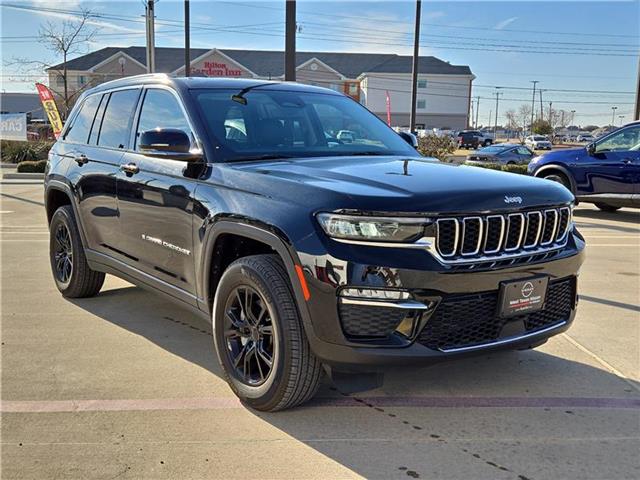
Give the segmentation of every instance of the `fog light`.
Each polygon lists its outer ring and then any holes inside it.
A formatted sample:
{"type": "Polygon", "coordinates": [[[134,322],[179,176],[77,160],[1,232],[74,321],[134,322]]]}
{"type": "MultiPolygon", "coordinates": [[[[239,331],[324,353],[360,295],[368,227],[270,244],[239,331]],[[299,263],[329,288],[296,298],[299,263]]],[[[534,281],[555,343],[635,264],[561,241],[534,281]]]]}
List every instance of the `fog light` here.
{"type": "Polygon", "coordinates": [[[410,298],[409,292],[398,290],[372,289],[368,288],[346,288],[340,291],[340,296],[343,297],[359,298],[383,300],[406,300],[410,298]]]}

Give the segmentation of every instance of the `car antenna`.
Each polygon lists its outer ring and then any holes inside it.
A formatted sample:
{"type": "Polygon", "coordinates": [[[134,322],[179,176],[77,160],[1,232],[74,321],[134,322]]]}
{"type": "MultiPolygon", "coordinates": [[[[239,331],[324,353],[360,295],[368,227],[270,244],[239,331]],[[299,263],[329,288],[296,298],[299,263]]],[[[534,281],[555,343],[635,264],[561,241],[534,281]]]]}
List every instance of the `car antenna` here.
{"type": "Polygon", "coordinates": [[[271,83],[260,83],[262,84],[258,84],[251,86],[247,87],[241,90],[236,94],[232,95],[231,99],[234,101],[243,105],[247,105],[247,99],[243,96],[251,90],[255,88],[267,85],[271,85],[271,83]]]}

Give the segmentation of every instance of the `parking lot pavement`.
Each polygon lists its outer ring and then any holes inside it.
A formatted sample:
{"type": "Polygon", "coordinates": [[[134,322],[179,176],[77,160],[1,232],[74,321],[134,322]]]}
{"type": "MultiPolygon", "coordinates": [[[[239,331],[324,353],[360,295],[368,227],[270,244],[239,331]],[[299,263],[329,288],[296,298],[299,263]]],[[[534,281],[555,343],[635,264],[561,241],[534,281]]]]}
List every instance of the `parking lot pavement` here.
{"type": "Polygon", "coordinates": [[[640,477],[640,351],[640,213],[630,209],[607,215],[590,206],[577,207],[575,218],[588,243],[587,260],[580,275],[580,311],[573,328],[534,351],[494,354],[417,369],[406,369],[388,376],[384,388],[347,398],[326,384],[312,403],[294,410],[272,414],[256,413],[239,404],[223,380],[214,358],[210,328],[186,311],[121,280],[109,277],[99,297],[68,301],[57,293],[48,266],[46,220],[42,204],[42,186],[3,185],[0,210],[2,277],[2,478],[120,478],[347,478],[564,479],[623,479],[640,477]]]}

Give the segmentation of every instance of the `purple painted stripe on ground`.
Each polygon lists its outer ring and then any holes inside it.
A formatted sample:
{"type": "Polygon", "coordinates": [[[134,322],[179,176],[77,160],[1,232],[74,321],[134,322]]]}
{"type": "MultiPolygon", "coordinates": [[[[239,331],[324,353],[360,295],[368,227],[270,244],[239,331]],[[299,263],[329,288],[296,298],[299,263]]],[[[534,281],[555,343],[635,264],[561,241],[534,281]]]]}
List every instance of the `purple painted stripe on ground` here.
{"type": "MultiPolygon", "coordinates": [[[[459,408],[567,408],[640,409],[640,398],[565,397],[429,397],[423,396],[381,397],[318,397],[311,401],[307,406],[324,407],[353,407],[364,406],[387,407],[459,408]]],[[[1,401],[0,411],[4,413],[42,413],[65,412],[116,411],[179,410],[207,410],[244,408],[238,399],[232,397],[216,397],[212,398],[190,398],[118,400],[72,400],[44,401],[1,401]]]]}

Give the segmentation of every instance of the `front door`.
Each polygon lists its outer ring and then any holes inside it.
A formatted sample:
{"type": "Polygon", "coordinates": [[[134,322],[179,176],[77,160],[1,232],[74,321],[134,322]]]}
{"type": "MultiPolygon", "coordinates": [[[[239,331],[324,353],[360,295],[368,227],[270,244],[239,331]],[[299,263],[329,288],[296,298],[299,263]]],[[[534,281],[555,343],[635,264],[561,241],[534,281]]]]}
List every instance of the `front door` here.
{"type": "Polygon", "coordinates": [[[189,163],[182,161],[146,156],[138,151],[137,142],[142,132],[159,128],[178,128],[194,138],[179,99],[170,89],[158,88],[146,88],[134,130],[133,149],[123,156],[117,184],[120,223],[121,247],[126,254],[133,258],[138,269],[192,295],[195,295],[195,278],[193,254],[192,215],[194,191],[197,183],[187,173],[189,163]]]}

